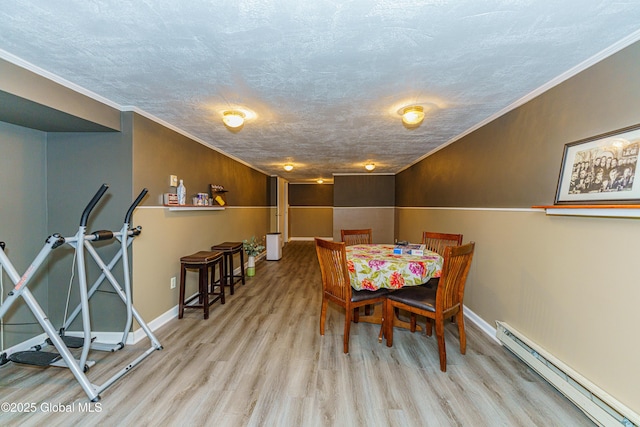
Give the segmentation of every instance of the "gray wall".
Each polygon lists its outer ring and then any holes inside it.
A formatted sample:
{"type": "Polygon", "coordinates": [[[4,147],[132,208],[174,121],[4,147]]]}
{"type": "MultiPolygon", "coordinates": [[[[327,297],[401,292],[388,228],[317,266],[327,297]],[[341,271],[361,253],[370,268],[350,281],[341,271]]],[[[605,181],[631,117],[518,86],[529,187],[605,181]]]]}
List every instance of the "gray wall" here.
{"type": "MultiPolygon", "coordinates": [[[[0,190],[0,240],[6,243],[6,253],[19,275],[24,273],[41,248],[47,235],[46,159],[46,133],[0,122],[0,190]]],[[[7,317],[3,318],[5,333],[5,349],[29,338],[41,331],[39,325],[13,325],[19,323],[30,323],[36,321],[21,300],[13,306],[7,317]]],[[[46,269],[46,264],[29,287],[45,311],[49,308],[46,269]]],[[[2,280],[3,288],[1,293],[4,298],[13,287],[13,283],[3,271],[2,280]]]]}
{"type": "MultiPolygon", "coordinates": [[[[65,236],[73,236],[77,232],[83,210],[102,184],[107,183],[110,187],[89,217],[87,232],[99,230],[120,230],[127,210],[132,200],[132,153],[130,132],[109,132],[91,133],[78,132],[74,133],[49,133],[47,148],[47,179],[48,225],[49,234],[57,232],[65,236]]],[[[49,280],[51,305],[48,314],[55,326],[62,324],[73,259],[73,247],[66,245],[53,252],[50,258],[49,280]]],[[[124,324],[124,306],[116,295],[99,291],[91,300],[92,329],[99,331],[118,331],[124,324]]],[[[107,263],[119,249],[116,240],[106,242],[98,242],[94,245],[102,257],[107,263]]],[[[90,286],[100,274],[93,260],[87,259],[88,281],[90,286]]],[[[71,308],[75,307],[78,300],[77,273],[74,277],[71,308]]],[[[113,270],[116,277],[122,277],[119,267],[113,270]]],[[[102,285],[101,290],[111,291],[110,285],[102,285]]]]}

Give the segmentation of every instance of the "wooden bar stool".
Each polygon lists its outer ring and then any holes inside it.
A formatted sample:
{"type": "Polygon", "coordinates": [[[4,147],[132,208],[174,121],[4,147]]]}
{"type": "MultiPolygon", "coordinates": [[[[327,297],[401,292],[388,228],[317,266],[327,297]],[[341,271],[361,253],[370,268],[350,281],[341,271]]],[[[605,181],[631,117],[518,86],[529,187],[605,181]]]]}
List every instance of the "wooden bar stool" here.
{"type": "Polygon", "coordinates": [[[240,280],[242,281],[242,285],[245,285],[245,277],[244,254],[242,242],[224,242],[211,247],[212,250],[222,252],[224,256],[224,261],[223,265],[224,269],[223,273],[220,279],[220,283],[230,287],[230,294],[234,295],[234,285],[240,280]],[[240,263],[241,275],[234,275],[234,263],[233,258],[236,253],[240,253],[240,263]]]}
{"type": "Polygon", "coordinates": [[[183,317],[184,308],[202,308],[204,311],[204,319],[209,319],[209,307],[219,299],[223,305],[225,301],[224,285],[219,285],[219,292],[214,292],[216,284],[215,275],[215,269],[217,263],[221,278],[224,273],[223,255],[220,251],[200,251],[195,253],[181,258],[181,268],[179,306],[179,319],[183,317]],[[197,269],[199,274],[198,284],[199,288],[198,293],[185,301],[185,281],[187,269],[197,269]],[[186,305],[196,298],[200,299],[198,305],[186,305]],[[209,268],[211,268],[211,289],[209,289],[209,268]],[[209,299],[210,294],[215,298],[209,299]]]}

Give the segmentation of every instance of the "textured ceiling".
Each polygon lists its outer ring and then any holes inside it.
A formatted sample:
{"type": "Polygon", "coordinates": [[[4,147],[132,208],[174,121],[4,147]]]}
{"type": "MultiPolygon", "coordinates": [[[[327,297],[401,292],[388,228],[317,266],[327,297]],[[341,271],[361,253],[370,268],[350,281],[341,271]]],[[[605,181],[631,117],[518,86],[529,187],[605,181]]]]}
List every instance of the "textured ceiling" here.
{"type": "Polygon", "coordinates": [[[268,174],[280,175],[293,182],[329,179],[336,173],[364,173],[364,164],[372,160],[377,166],[374,173],[395,173],[483,122],[598,55],[636,40],[640,24],[640,6],[637,0],[491,0],[187,0],[116,1],[112,0],[4,0],[0,9],[0,50],[125,108],[138,109],[268,174]],[[239,106],[256,114],[239,132],[229,132],[221,122],[222,111],[239,106]],[[428,109],[424,123],[414,130],[403,127],[397,111],[408,104],[422,104],[428,109]],[[282,165],[290,161],[296,166],[292,172],[283,172],[282,165]]]}

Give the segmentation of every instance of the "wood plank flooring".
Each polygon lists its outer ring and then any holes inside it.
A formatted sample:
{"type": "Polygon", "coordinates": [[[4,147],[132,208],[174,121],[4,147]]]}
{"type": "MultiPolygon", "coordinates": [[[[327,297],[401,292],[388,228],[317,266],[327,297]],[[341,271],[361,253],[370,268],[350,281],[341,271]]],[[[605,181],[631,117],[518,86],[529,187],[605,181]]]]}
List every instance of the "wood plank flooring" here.
{"type": "MultiPolygon", "coordinates": [[[[0,368],[0,402],[33,403],[37,411],[29,413],[9,413],[0,411],[0,426],[69,426],[73,425],[138,426],[397,426],[587,426],[594,425],[582,412],[505,349],[498,345],[472,324],[467,321],[467,355],[460,355],[455,324],[447,324],[447,373],[440,372],[436,338],[397,329],[394,334],[394,345],[391,349],[377,340],[379,325],[360,323],[351,326],[350,355],[342,354],[343,311],[329,304],[325,337],[319,335],[320,276],[313,242],[291,242],[284,249],[282,261],[258,261],[255,276],[229,296],[225,305],[214,304],[209,320],[203,320],[201,311],[187,310],[183,319],[174,319],[155,333],[164,347],[102,393],[100,403],[88,405],[88,399],[69,371],[61,368],[35,368],[9,363],[0,368]],[[50,406],[66,412],[46,412],[50,406]]],[[[98,362],[87,374],[92,383],[101,384],[150,345],[146,341],[113,354],[92,352],[90,357],[98,362]]]]}

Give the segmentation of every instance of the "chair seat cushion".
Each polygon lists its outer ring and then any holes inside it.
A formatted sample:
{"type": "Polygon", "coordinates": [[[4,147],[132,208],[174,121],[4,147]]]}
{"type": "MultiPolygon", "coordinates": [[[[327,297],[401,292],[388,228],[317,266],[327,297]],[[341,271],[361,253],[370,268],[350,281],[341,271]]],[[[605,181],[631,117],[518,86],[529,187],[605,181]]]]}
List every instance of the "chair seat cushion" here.
{"type": "Polygon", "coordinates": [[[358,302],[366,300],[371,299],[382,297],[390,293],[390,289],[382,288],[374,291],[364,290],[353,290],[352,293],[351,302],[358,302]]]}
{"type": "Polygon", "coordinates": [[[411,286],[402,288],[394,292],[391,293],[386,297],[390,300],[403,303],[409,306],[433,312],[435,312],[436,289],[425,286],[411,286]]]}
{"type": "Polygon", "coordinates": [[[425,283],[419,286],[422,286],[435,289],[436,288],[437,288],[439,281],[439,277],[432,277],[425,283]]]}

